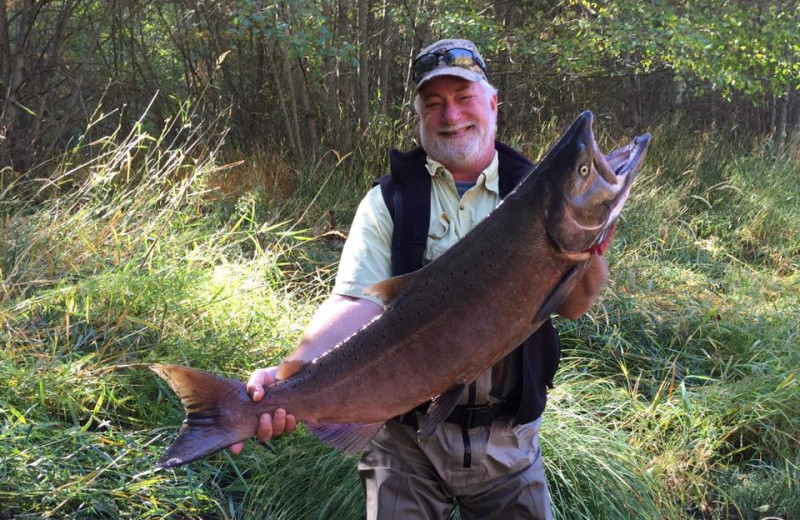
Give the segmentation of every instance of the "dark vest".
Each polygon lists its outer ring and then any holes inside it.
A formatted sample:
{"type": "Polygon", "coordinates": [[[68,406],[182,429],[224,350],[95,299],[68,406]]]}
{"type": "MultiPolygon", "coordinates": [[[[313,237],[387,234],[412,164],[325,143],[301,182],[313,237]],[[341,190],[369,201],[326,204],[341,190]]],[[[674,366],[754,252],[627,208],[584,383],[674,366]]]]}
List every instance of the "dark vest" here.
{"type": "MultiPolygon", "coordinates": [[[[396,276],[414,271],[422,267],[430,220],[430,206],[431,178],[426,168],[426,154],[422,148],[417,148],[404,154],[393,149],[390,153],[391,174],[380,178],[376,183],[380,185],[383,197],[394,223],[391,247],[392,274],[396,276]]],[[[548,387],[552,387],[552,381],[560,360],[560,344],[553,322],[549,319],[517,349],[508,356],[519,356],[519,348],[522,354],[522,387],[519,396],[520,404],[515,417],[517,423],[527,423],[539,418],[545,407],[548,387]]],[[[503,143],[496,141],[499,163],[499,194],[504,198],[534,166],[529,160],[503,143]]]]}

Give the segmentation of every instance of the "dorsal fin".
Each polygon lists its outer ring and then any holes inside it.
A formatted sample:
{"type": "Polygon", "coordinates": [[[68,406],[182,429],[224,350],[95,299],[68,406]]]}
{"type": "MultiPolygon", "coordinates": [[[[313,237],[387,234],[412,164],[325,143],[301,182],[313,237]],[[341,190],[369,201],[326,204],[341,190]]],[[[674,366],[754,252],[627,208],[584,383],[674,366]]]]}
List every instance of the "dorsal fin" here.
{"type": "Polygon", "coordinates": [[[405,289],[409,285],[413,282],[419,271],[393,277],[372,285],[364,289],[363,293],[380,298],[387,307],[392,304],[405,289]]]}
{"type": "Polygon", "coordinates": [[[296,359],[294,360],[286,360],[281,363],[277,368],[276,375],[277,380],[281,381],[289,378],[299,372],[308,362],[296,359]]]}

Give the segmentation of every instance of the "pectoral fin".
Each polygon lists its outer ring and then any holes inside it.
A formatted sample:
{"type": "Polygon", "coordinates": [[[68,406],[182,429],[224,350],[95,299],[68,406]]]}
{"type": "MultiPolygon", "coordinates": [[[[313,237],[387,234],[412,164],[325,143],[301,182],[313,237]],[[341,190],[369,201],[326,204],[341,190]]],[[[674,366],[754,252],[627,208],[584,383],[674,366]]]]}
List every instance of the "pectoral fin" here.
{"type": "Polygon", "coordinates": [[[287,379],[292,376],[299,372],[307,363],[301,360],[288,360],[281,362],[277,369],[276,376],[277,380],[281,381],[287,379]]]}
{"type": "Polygon", "coordinates": [[[350,456],[357,454],[370,442],[384,424],[383,422],[370,424],[348,423],[344,424],[340,423],[307,422],[306,427],[321,441],[335,448],[340,451],[345,455],[350,456]]]}
{"type": "Polygon", "coordinates": [[[545,320],[558,309],[574,288],[574,284],[568,283],[580,275],[585,271],[581,268],[584,266],[579,264],[572,267],[572,269],[558,282],[533,318],[532,323],[545,320]]]}
{"type": "Polygon", "coordinates": [[[433,399],[426,414],[426,423],[424,428],[419,433],[420,438],[424,440],[430,437],[434,432],[437,426],[447,418],[456,406],[467,386],[466,384],[460,383],[449,390],[433,399]]]}
{"type": "Polygon", "coordinates": [[[416,277],[417,272],[413,272],[408,274],[393,277],[378,283],[372,285],[364,289],[363,293],[377,297],[382,300],[387,307],[395,300],[416,277]]]}

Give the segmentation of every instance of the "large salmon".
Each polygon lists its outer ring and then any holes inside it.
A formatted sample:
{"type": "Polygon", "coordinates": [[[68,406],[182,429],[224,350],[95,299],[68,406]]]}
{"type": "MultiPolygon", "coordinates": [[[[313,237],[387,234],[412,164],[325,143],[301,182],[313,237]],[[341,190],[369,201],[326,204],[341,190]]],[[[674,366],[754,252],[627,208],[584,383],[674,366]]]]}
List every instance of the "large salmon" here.
{"type": "Polygon", "coordinates": [[[265,397],[257,403],[251,400],[243,383],[181,366],[155,365],[151,368],[182,398],[187,414],[180,433],[157,464],[165,468],[191,462],[255,435],[259,415],[282,407],[302,421],[318,438],[350,455],[361,450],[387,420],[433,398],[421,434],[426,437],[450,414],[466,385],[524,341],[556,309],[577,282],[594,246],[605,240],[616,221],[643,160],[651,136],[643,135],[605,157],[599,150],[592,131],[593,115],[584,111],[534,169],[491,214],[446,253],[417,272],[387,280],[367,289],[387,304],[384,313],[325,354],[308,363],[286,362],[279,367],[279,381],[267,387],[265,397]]]}

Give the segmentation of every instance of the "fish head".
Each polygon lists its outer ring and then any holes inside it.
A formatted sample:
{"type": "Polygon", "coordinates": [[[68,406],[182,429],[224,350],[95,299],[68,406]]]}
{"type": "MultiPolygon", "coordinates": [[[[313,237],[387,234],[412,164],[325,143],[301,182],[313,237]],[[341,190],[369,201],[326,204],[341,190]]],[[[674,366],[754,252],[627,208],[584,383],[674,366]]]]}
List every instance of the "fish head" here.
{"type": "Polygon", "coordinates": [[[637,137],[627,145],[604,156],[599,149],[592,130],[593,114],[589,111],[584,111],[542,161],[550,161],[547,182],[549,197],[545,212],[547,233],[554,244],[564,253],[582,253],[606,239],[628,197],[632,183],[641,168],[650,138],[648,134],[637,137]]]}

